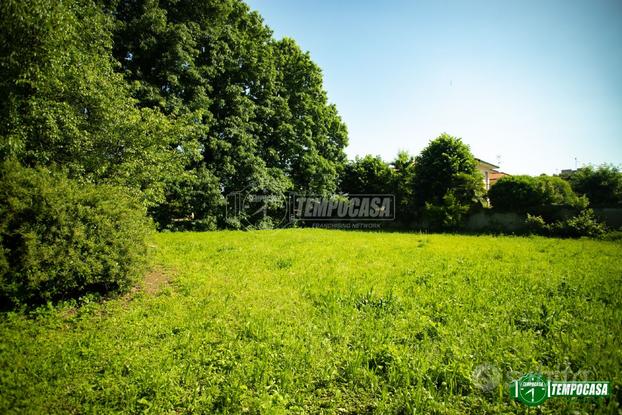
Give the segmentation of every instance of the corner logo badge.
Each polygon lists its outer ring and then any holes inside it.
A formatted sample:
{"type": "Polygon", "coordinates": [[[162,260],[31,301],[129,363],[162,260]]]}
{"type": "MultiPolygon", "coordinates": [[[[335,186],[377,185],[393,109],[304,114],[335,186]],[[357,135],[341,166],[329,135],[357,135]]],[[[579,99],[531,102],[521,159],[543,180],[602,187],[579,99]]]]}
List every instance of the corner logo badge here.
{"type": "Polygon", "coordinates": [[[532,373],[524,376],[510,384],[510,393],[511,397],[528,406],[536,406],[545,402],[548,398],[557,397],[605,397],[610,395],[609,381],[560,381],[548,380],[544,376],[532,373]]]}

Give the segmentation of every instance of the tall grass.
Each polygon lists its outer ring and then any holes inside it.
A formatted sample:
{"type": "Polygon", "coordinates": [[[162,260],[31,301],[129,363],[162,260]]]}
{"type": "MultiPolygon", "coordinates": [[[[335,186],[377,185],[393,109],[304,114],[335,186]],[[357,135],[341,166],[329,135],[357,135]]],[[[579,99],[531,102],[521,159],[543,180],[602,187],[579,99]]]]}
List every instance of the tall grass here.
{"type": "Polygon", "coordinates": [[[535,238],[349,232],[308,230],[158,234],[155,264],[167,272],[171,281],[154,294],[141,291],[124,298],[40,310],[36,315],[4,314],[0,326],[0,412],[35,412],[268,413],[437,413],[442,414],[525,413],[527,408],[509,399],[508,382],[534,370],[556,379],[610,380],[615,387],[611,399],[551,399],[538,409],[539,413],[617,413],[622,397],[622,245],[618,242],[535,238]]]}

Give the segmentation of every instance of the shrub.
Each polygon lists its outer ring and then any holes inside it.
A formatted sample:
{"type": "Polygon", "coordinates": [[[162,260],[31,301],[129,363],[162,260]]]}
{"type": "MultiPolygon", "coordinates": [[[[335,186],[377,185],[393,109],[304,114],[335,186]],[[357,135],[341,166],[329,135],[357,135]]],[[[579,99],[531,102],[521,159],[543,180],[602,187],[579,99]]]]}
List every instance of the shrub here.
{"type": "Polygon", "coordinates": [[[489,189],[488,194],[492,207],[499,210],[523,212],[539,212],[544,208],[552,206],[566,206],[581,209],[586,208],[588,203],[587,199],[583,197],[578,197],[567,182],[558,177],[548,176],[533,177],[529,176],[505,176],[489,189]]]}
{"type": "Polygon", "coordinates": [[[560,205],[573,207],[581,209],[586,209],[589,203],[586,197],[579,197],[572,189],[569,183],[560,177],[554,176],[540,176],[535,178],[541,195],[541,203],[544,205],[560,205]]]}
{"type": "Polygon", "coordinates": [[[574,217],[566,220],[553,223],[550,227],[551,234],[555,236],[566,237],[582,237],[580,236],[597,237],[602,236],[606,231],[605,225],[597,221],[591,208],[583,211],[574,217]]]}
{"type": "Polygon", "coordinates": [[[436,204],[426,203],[423,213],[423,218],[425,219],[427,226],[430,230],[454,230],[458,228],[462,225],[465,216],[468,212],[470,207],[459,203],[457,199],[452,192],[448,192],[442,200],[442,204],[436,204]]]}
{"type": "Polygon", "coordinates": [[[128,195],[126,190],[116,187],[80,183],[67,179],[65,175],[22,167],[18,163],[6,162],[0,166],[0,300],[6,305],[36,304],[79,296],[88,293],[102,293],[122,291],[129,288],[142,269],[146,252],[146,239],[151,227],[144,210],[137,198],[128,195]]]}
{"type": "Polygon", "coordinates": [[[499,210],[524,211],[531,207],[540,205],[543,201],[535,178],[530,176],[504,176],[488,190],[488,195],[492,207],[499,210]]]}
{"type": "Polygon", "coordinates": [[[525,222],[527,229],[530,233],[549,236],[568,237],[580,237],[584,236],[591,237],[599,237],[605,234],[606,230],[605,226],[596,219],[591,209],[587,209],[582,211],[577,215],[569,219],[557,221],[553,223],[547,224],[541,216],[527,214],[525,222]]]}
{"type": "Polygon", "coordinates": [[[548,228],[546,223],[542,217],[535,215],[527,214],[527,217],[525,221],[526,226],[529,233],[538,234],[543,235],[548,233],[548,228]]]}
{"type": "Polygon", "coordinates": [[[612,230],[603,235],[602,235],[601,239],[608,241],[622,241],[622,230],[612,230]]]}
{"type": "Polygon", "coordinates": [[[217,219],[220,211],[224,210],[222,193],[218,179],[211,171],[204,167],[199,167],[182,175],[167,185],[165,200],[157,206],[151,208],[149,212],[160,230],[185,231],[199,231],[212,230],[217,227],[217,219]]]}

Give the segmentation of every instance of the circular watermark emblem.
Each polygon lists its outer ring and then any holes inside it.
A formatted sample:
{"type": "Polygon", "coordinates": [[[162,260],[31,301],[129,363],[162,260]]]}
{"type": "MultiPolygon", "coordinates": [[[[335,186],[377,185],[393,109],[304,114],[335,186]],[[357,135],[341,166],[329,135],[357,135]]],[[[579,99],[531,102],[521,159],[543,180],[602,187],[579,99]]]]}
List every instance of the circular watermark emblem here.
{"type": "Polygon", "coordinates": [[[472,374],[474,386],[483,392],[488,394],[494,392],[503,382],[503,376],[500,370],[492,364],[481,364],[475,368],[472,374]]]}
{"type": "Polygon", "coordinates": [[[276,195],[263,191],[244,194],[242,201],[242,224],[247,227],[260,228],[275,228],[284,226],[287,222],[287,198],[283,195],[276,195]]]}
{"type": "Polygon", "coordinates": [[[264,189],[260,189],[254,186],[249,186],[243,190],[230,193],[227,197],[227,220],[231,220],[238,223],[238,226],[244,229],[266,229],[284,227],[288,224],[289,218],[288,199],[286,195],[282,194],[276,194],[264,189]]]}
{"type": "Polygon", "coordinates": [[[520,378],[516,383],[515,387],[517,390],[517,399],[521,402],[529,406],[537,406],[544,402],[548,398],[547,389],[547,381],[544,376],[537,374],[530,373],[520,378]]]}

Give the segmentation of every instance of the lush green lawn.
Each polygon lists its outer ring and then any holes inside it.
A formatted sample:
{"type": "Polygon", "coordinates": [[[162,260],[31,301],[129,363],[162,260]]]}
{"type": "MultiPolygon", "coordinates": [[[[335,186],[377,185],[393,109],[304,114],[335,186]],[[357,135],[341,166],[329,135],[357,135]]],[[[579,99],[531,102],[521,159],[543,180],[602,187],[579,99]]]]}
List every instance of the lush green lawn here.
{"type": "Polygon", "coordinates": [[[615,386],[611,400],[550,399],[534,413],[617,413],[622,397],[622,244],[612,242],[506,237],[484,237],[305,230],[163,234],[156,235],[154,261],[170,278],[168,283],[158,271],[149,276],[149,290],[105,302],[88,303],[76,309],[66,306],[42,311],[31,317],[10,313],[0,317],[0,413],[108,412],[202,413],[526,413],[526,407],[509,399],[507,385],[511,380],[533,370],[553,378],[608,380],[615,386]]]}

